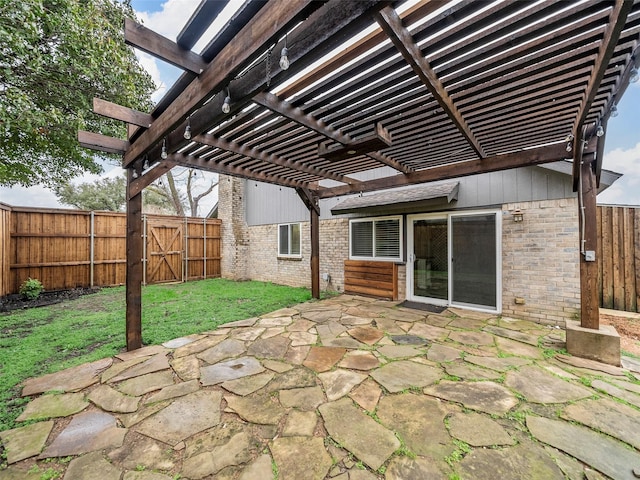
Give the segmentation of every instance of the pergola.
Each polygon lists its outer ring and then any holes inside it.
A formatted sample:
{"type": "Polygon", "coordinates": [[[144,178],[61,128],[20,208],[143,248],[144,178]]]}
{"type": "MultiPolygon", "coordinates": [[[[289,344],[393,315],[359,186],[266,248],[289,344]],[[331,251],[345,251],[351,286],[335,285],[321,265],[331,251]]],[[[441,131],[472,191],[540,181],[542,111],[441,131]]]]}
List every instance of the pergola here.
{"type": "Polygon", "coordinates": [[[199,54],[190,50],[228,2],[203,0],[174,42],[132,21],[125,21],[125,42],[183,69],[184,73],[150,114],[96,99],[94,112],[129,123],[129,139],[121,140],[81,131],[78,139],[85,147],[122,154],[127,174],[127,349],[141,347],[141,308],[142,252],[141,221],[142,189],[177,165],[295,188],[310,212],[312,294],[319,297],[319,199],[475,174],[572,159],[574,191],[578,191],[581,225],[581,327],[599,329],[596,251],[596,200],[607,122],[640,64],[640,1],[544,1],[426,0],[419,2],[360,0],[247,0],[227,24],[199,54]],[[353,174],[386,165],[398,171],[395,175],[369,181],[357,181],[353,174]],[[279,61],[285,47],[290,67],[279,61]]]}

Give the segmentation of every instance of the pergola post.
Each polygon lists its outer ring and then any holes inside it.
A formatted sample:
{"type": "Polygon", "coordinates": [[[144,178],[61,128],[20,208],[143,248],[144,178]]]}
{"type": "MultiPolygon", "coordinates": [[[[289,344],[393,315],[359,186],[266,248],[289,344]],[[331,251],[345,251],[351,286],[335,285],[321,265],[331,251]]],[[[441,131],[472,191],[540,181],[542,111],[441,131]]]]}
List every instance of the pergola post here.
{"type": "Polygon", "coordinates": [[[141,191],[130,197],[131,185],[134,169],[128,168],[127,174],[126,230],[127,228],[126,245],[126,337],[127,352],[142,347],[142,338],[141,317],[142,309],[141,302],[143,267],[142,261],[143,249],[142,226],[142,195],[141,191]]]}
{"type": "Polygon", "coordinates": [[[319,199],[317,194],[308,189],[302,188],[296,188],[297,193],[310,211],[311,253],[310,263],[311,275],[311,280],[312,298],[320,299],[320,280],[319,257],[319,218],[320,214],[319,199]]]}
{"type": "Polygon", "coordinates": [[[598,271],[598,265],[596,261],[597,241],[596,197],[597,193],[595,170],[595,161],[592,154],[587,154],[582,157],[579,188],[580,204],[580,229],[581,233],[580,278],[581,328],[599,329],[599,303],[597,283],[598,271]],[[589,156],[592,160],[586,160],[589,156]]]}

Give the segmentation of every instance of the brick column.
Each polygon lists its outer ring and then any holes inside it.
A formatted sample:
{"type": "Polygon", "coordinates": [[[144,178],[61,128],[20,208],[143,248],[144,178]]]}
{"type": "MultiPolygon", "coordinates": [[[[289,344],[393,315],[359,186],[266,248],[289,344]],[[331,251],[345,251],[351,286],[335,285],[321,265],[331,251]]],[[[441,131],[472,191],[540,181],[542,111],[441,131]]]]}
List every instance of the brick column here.
{"type": "Polygon", "coordinates": [[[221,272],[221,277],[236,280],[245,280],[249,278],[247,269],[249,249],[249,233],[245,218],[245,180],[220,174],[219,179],[219,194],[218,217],[222,222],[221,229],[222,233],[221,272]]]}

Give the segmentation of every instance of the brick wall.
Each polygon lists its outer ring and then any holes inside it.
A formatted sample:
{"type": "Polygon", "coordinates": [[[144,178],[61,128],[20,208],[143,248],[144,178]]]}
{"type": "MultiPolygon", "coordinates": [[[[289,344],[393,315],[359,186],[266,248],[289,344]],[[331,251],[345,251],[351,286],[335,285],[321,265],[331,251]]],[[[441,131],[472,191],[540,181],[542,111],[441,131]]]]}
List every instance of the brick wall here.
{"type": "Polygon", "coordinates": [[[249,230],[245,222],[244,189],[244,180],[229,176],[219,175],[219,197],[218,218],[222,220],[221,231],[222,238],[221,267],[221,277],[237,280],[251,279],[251,274],[247,270],[249,245],[249,230]]]}
{"type": "Polygon", "coordinates": [[[517,317],[548,324],[564,325],[564,320],[576,318],[580,307],[579,252],[578,210],[577,199],[553,200],[507,204],[503,206],[502,247],[502,266],[503,316],[517,317]],[[514,223],[510,212],[518,208],[524,213],[522,222],[514,223]]]}
{"type": "MultiPolygon", "coordinates": [[[[248,270],[252,279],[277,283],[286,285],[311,287],[310,266],[310,222],[301,222],[301,236],[302,258],[278,258],[277,253],[278,226],[274,224],[248,227],[249,244],[248,249],[249,260],[248,270]]],[[[321,278],[320,285],[322,290],[344,291],[344,271],[343,262],[348,256],[348,219],[321,220],[320,227],[320,274],[329,273],[330,280],[326,281],[321,278]]]]}

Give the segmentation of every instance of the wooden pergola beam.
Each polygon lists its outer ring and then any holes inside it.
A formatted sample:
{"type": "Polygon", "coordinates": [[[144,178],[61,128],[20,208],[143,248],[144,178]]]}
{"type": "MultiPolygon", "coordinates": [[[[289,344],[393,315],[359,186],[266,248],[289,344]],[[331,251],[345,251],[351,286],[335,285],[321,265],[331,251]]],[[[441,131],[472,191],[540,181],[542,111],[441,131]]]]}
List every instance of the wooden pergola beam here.
{"type": "MultiPolygon", "coordinates": [[[[264,6],[239,33],[234,42],[230,42],[217,56],[214,62],[208,64],[201,74],[191,82],[154,122],[150,128],[139,136],[124,156],[124,167],[152,149],[161,139],[180,127],[186,117],[204,104],[216,92],[222,91],[229,82],[230,78],[258,51],[262,51],[273,42],[284,28],[296,19],[299,13],[305,10],[311,0],[292,0],[285,2],[271,2],[264,6]]],[[[217,99],[219,95],[207,104],[208,108],[201,108],[191,116],[191,126],[193,135],[198,135],[210,127],[212,118],[224,118],[221,112],[222,99],[217,99]]],[[[169,152],[175,151],[183,146],[184,139],[179,139],[183,132],[177,132],[180,136],[168,138],[167,145],[169,152]]],[[[234,108],[240,109],[243,105],[238,104],[239,96],[234,95],[234,108]]]]}
{"type": "Polygon", "coordinates": [[[283,158],[273,154],[268,154],[257,149],[253,148],[207,134],[203,134],[193,138],[194,141],[221,149],[229,152],[248,157],[268,163],[323,178],[328,178],[343,183],[350,184],[356,181],[343,175],[333,173],[326,170],[310,166],[283,158]]]}
{"type": "Polygon", "coordinates": [[[294,188],[310,188],[308,183],[288,179],[274,175],[254,172],[249,168],[227,165],[213,162],[203,158],[175,153],[169,155],[168,159],[178,165],[190,168],[194,168],[227,175],[244,178],[250,180],[294,188]]]}
{"type": "Polygon", "coordinates": [[[126,107],[101,99],[93,97],[93,112],[99,115],[145,128],[147,128],[153,123],[153,117],[149,114],[145,113],[126,107]]]}
{"type": "Polygon", "coordinates": [[[385,7],[376,14],[376,19],[382,28],[408,63],[424,84],[447,115],[456,126],[480,158],[484,158],[486,155],[482,147],[464,118],[457,108],[437,75],[423,55],[420,49],[413,39],[410,32],[404,26],[401,19],[392,7],[385,7]]]}
{"type": "Polygon", "coordinates": [[[564,142],[547,146],[505,154],[430,168],[406,175],[398,175],[367,181],[359,182],[352,185],[320,189],[319,198],[328,198],[362,192],[366,192],[453,178],[535,165],[557,161],[567,158],[567,154],[564,142]]]}
{"type": "MultiPolygon", "coordinates": [[[[279,114],[284,117],[308,128],[328,138],[344,145],[352,144],[354,141],[351,137],[336,130],[309,114],[305,114],[302,110],[279,98],[278,96],[268,92],[262,92],[253,97],[254,102],[279,114]]],[[[366,155],[374,159],[403,173],[411,173],[413,169],[384,155],[374,152],[370,152],[366,155]]]]}
{"type": "MultiPolygon", "coordinates": [[[[604,77],[616,47],[621,34],[625,27],[627,17],[633,8],[634,2],[629,0],[617,0],[610,15],[610,21],[604,33],[604,36],[599,49],[596,61],[585,92],[583,101],[578,112],[572,133],[576,142],[581,141],[581,135],[587,117],[592,104],[598,93],[599,87],[604,77]]],[[[578,148],[574,148],[573,165],[573,190],[577,192],[579,180],[580,162],[583,160],[578,148]]]]}
{"type": "Polygon", "coordinates": [[[125,39],[125,43],[135,47],[149,54],[167,62],[179,68],[189,71],[198,75],[206,68],[207,64],[200,56],[190,50],[181,47],[176,43],[138,23],[131,19],[125,17],[124,29],[125,39]]]}
{"type": "Polygon", "coordinates": [[[124,154],[129,146],[129,142],[112,137],[87,131],[79,130],[77,138],[80,145],[85,148],[108,153],[124,154]]]}
{"type": "Polygon", "coordinates": [[[132,180],[131,184],[129,187],[129,195],[133,196],[140,193],[154,181],[171,170],[176,164],[168,159],[156,165],[152,168],[143,172],[138,178],[132,180]]]}

